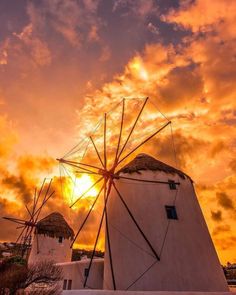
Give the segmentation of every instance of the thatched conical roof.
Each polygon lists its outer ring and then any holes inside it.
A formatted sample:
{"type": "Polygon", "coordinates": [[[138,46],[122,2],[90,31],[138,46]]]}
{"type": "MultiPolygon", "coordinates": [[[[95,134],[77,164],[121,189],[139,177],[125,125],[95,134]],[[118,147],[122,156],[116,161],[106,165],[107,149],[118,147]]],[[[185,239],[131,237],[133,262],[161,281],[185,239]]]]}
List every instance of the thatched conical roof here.
{"type": "Polygon", "coordinates": [[[73,230],[68,224],[64,218],[61,213],[55,212],[54,212],[39,221],[36,226],[38,235],[39,234],[43,234],[52,237],[57,237],[57,238],[61,237],[69,239],[74,237],[74,233],[73,230]]]}
{"type": "Polygon", "coordinates": [[[142,154],[139,154],[131,161],[122,168],[119,170],[118,174],[122,172],[123,173],[134,173],[134,172],[138,173],[142,170],[161,171],[172,174],[177,174],[182,178],[188,177],[189,178],[186,174],[179,170],[160,161],[151,156],[144,153],[140,153],[142,154]]]}

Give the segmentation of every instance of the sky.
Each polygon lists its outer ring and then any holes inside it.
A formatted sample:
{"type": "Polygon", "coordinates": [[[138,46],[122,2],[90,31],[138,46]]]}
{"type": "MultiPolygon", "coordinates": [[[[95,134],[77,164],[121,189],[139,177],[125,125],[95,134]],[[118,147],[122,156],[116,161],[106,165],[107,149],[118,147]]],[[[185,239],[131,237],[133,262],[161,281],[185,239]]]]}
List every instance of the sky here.
{"type": "MultiPolygon", "coordinates": [[[[54,177],[55,196],[44,208],[44,215],[55,210],[62,212],[75,230],[88,208],[84,205],[74,210],[69,209],[69,197],[61,195],[58,164],[56,158],[61,157],[84,136],[87,131],[94,128],[102,113],[106,112],[124,97],[150,97],[155,106],[172,121],[178,167],[193,178],[200,204],[221,262],[236,262],[236,160],[235,156],[236,144],[235,132],[236,118],[236,23],[236,4],[234,0],[50,0],[27,1],[0,0],[0,204],[0,215],[24,218],[27,214],[24,205],[31,203],[35,186],[39,187],[45,177],[54,177]]],[[[163,136],[149,145],[146,150],[156,157],[174,165],[169,154],[168,136],[163,136]]],[[[18,233],[13,224],[0,220],[0,241],[13,241],[18,233]]],[[[83,243],[90,243],[94,236],[94,220],[86,227],[83,243]]]]}

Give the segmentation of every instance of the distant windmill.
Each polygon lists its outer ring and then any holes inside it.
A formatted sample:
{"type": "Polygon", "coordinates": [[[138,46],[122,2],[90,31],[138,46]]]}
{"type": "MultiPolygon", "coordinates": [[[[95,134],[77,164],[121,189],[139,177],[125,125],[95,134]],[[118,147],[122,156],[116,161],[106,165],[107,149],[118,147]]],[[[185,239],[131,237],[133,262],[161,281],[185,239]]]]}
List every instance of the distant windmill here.
{"type": "MultiPolygon", "coordinates": [[[[43,208],[47,202],[53,195],[55,191],[51,191],[51,186],[52,178],[47,185],[45,178],[38,192],[36,188],[35,191],[32,204],[29,208],[25,203],[25,207],[29,216],[29,219],[22,219],[11,217],[2,217],[5,219],[18,224],[17,229],[22,229],[18,237],[17,236],[16,244],[19,244],[19,255],[23,258],[28,258],[28,256],[32,241],[32,236],[34,232],[37,227],[37,223],[43,208]]],[[[37,239],[37,235],[36,236],[37,239]]]]}
{"type": "MultiPolygon", "coordinates": [[[[147,109],[149,98],[143,99],[123,99],[109,112],[104,114],[104,118],[99,122],[94,131],[62,158],[57,159],[69,177],[73,180],[73,175],[78,174],[87,174],[97,178],[91,186],[84,192],[79,197],[71,206],[71,207],[88,194],[91,189],[100,184],[99,191],[79,229],[76,234],[72,244],[75,242],[82,230],[101,195],[104,197],[103,208],[92,255],[83,287],[87,287],[87,282],[96,250],[103,222],[105,218],[105,224],[106,240],[108,249],[111,273],[113,282],[113,289],[116,290],[116,281],[112,259],[112,250],[109,233],[109,227],[113,225],[109,223],[107,211],[107,205],[111,190],[115,190],[127,213],[155,259],[159,261],[160,257],[150,241],[145,234],[142,229],[125,200],[115,183],[115,179],[130,179],[128,177],[120,176],[118,173],[121,163],[123,163],[140,148],[168,126],[172,123],[160,112],[153,116],[153,110],[155,107],[151,104],[147,109]],[[66,167],[72,167],[72,174],[66,167]],[[144,116],[145,109],[148,111],[144,116]]],[[[152,182],[169,185],[168,182],[156,180],[152,182]]],[[[141,179],[135,179],[139,182],[149,182],[149,180],[141,179]]],[[[131,180],[135,180],[134,178],[130,178],[131,180]]]]}

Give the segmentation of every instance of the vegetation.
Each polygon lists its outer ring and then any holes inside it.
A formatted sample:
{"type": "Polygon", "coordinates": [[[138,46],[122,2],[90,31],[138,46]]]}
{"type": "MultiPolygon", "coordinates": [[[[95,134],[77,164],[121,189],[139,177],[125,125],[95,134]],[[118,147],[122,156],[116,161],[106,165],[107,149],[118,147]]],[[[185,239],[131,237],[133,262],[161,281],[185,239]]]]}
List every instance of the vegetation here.
{"type": "MultiPolygon", "coordinates": [[[[91,258],[93,252],[92,250],[78,249],[73,249],[72,252],[72,261],[77,261],[82,260],[80,259],[84,256],[88,256],[86,257],[91,258]]],[[[98,257],[103,258],[104,256],[104,252],[103,252],[99,250],[98,250],[96,251],[95,252],[95,256],[98,257]]]]}
{"type": "Polygon", "coordinates": [[[226,278],[229,285],[236,285],[236,263],[234,263],[232,264],[228,262],[226,266],[223,266],[223,270],[226,278]]]}
{"type": "Polygon", "coordinates": [[[24,294],[27,290],[27,294],[31,294],[35,295],[37,294],[48,295],[59,294],[60,290],[59,281],[62,280],[62,270],[51,261],[46,261],[30,265],[28,267],[24,260],[17,257],[12,257],[12,258],[3,260],[0,266],[0,294],[3,295],[7,294],[11,295],[18,294],[20,290],[24,294]]]}

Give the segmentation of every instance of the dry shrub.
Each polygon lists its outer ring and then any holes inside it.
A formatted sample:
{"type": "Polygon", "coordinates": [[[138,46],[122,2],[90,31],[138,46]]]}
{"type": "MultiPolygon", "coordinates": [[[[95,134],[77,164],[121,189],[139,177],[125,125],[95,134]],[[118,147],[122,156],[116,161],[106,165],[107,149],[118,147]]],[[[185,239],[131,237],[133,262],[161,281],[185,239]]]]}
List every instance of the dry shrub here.
{"type": "Polygon", "coordinates": [[[25,294],[40,295],[38,294],[47,295],[56,295],[61,293],[60,287],[60,283],[59,283],[62,279],[62,270],[51,261],[44,261],[34,264],[27,266],[26,265],[12,264],[6,261],[0,267],[0,278],[1,276],[0,285],[0,295],[6,295],[21,294],[25,294]]]}

